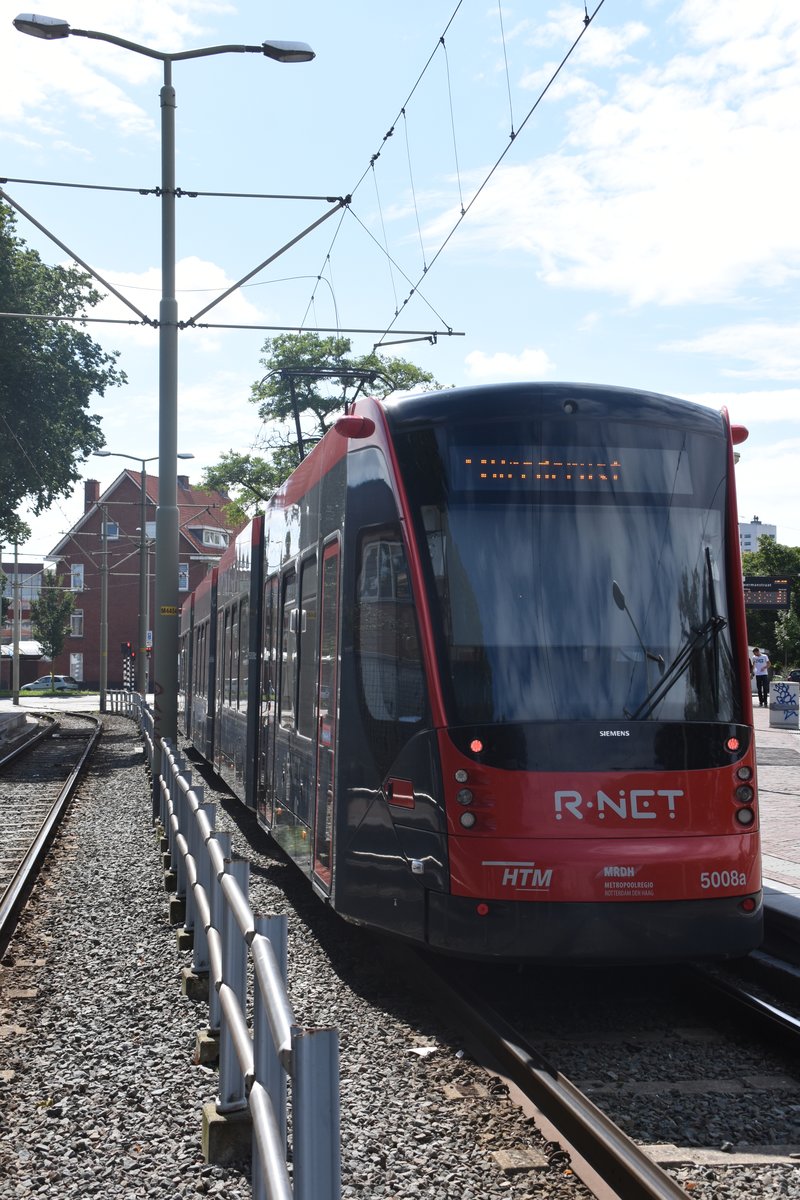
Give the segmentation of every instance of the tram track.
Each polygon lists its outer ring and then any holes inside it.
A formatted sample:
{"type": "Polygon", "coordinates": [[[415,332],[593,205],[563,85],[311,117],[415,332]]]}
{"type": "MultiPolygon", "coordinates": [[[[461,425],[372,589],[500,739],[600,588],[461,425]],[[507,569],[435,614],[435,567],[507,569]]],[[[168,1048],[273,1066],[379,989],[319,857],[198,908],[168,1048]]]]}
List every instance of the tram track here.
{"type": "Polygon", "coordinates": [[[60,714],[49,727],[38,733],[0,763],[0,790],[4,799],[0,809],[0,954],[4,953],[15,927],[21,910],[84,769],[102,733],[102,726],[97,718],[82,714],[60,714]]]}
{"type": "Polygon", "coordinates": [[[631,1200],[658,1200],[687,1195],[687,1181],[696,1196],[714,1195],[691,1177],[712,1170],[800,1160],[800,1026],[793,1012],[783,1010],[779,997],[758,995],[753,986],[728,971],[677,969],[673,1037],[695,1047],[698,1068],[706,1052],[719,1066],[712,1077],[685,1070],[680,1053],[672,1047],[669,1033],[643,1011],[637,1026],[626,1012],[616,1028],[609,1028],[607,1008],[592,1016],[591,989],[609,977],[600,972],[583,979],[584,1000],[576,998],[565,1021],[557,1022],[547,1001],[519,1019],[531,981],[543,982],[530,971],[520,972],[516,989],[509,973],[498,988],[472,968],[425,961],[422,966],[426,986],[466,1033],[475,1061],[506,1082],[514,1099],[537,1125],[554,1163],[567,1164],[593,1195],[631,1200]],[[795,1110],[795,1138],[789,1142],[753,1145],[718,1138],[710,1126],[704,1137],[701,1120],[692,1144],[674,1144],[674,1109],[686,1113],[706,1091],[723,1110],[728,1099],[758,1107],[765,1125],[774,1111],[776,1126],[795,1110]],[[726,1040],[740,1037],[759,1059],[758,1039],[777,1040],[777,1059],[764,1054],[763,1065],[727,1070],[726,1040]],[[653,1105],[655,1114],[638,1125],[629,1115],[653,1105]],[[608,1070],[610,1048],[614,1066],[608,1070]]]}

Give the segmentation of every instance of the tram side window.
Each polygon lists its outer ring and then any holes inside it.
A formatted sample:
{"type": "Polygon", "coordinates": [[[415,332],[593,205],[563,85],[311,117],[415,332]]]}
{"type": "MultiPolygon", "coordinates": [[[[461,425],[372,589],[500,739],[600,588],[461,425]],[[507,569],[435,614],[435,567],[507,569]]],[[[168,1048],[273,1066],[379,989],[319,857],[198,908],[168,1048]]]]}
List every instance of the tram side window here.
{"type": "Polygon", "coordinates": [[[296,606],[297,590],[296,574],[292,572],[284,578],[281,633],[280,721],[282,725],[290,726],[294,725],[295,701],[295,682],[297,647],[297,610],[296,606]]]}
{"type": "Polygon", "coordinates": [[[241,604],[239,622],[239,708],[247,708],[249,664],[249,603],[245,598],[241,604]]]}
{"type": "Polygon", "coordinates": [[[314,732],[314,711],[317,653],[317,564],[315,555],[302,565],[298,626],[299,658],[297,726],[300,734],[311,738],[314,732]]]}
{"type": "Polygon", "coordinates": [[[201,696],[204,692],[202,681],[204,640],[203,635],[203,627],[198,627],[194,632],[193,636],[194,642],[194,654],[192,674],[193,691],[201,696]]]}
{"type": "Polygon", "coordinates": [[[265,594],[264,615],[265,627],[264,632],[262,678],[262,704],[268,705],[268,711],[273,712],[276,698],[278,673],[277,671],[276,624],[277,592],[277,579],[272,579],[268,584],[265,594]]]}
{"type": "Polygon", "coordinates": [[[227,614],[221,610],[218,615],[217,648],[217,662],[218,666],[216,691],[218,704],[223,705],[225,698],[224,680],[225,676],[225,658],[227,646],[226,638],[227,626],[227,614]]]}
{"type": "Polygon", "coordinates": [[[231,707],[238,708],[239,704],[238,682],[240,653],[240,642],[239,605],[234,603],[231,613],[230,659],[228,666],[228,679],[229,703],[231,707]]]}
{"type": "Polygon", "coordinates": [[[384,531],[377,535],[371,535],[362,542],[358,579],[355,629],[361,688],[367,711],[375,721],[416,725],[425,714],[425,690],[419,638],[405,553],[399,536],[384,531]]]}

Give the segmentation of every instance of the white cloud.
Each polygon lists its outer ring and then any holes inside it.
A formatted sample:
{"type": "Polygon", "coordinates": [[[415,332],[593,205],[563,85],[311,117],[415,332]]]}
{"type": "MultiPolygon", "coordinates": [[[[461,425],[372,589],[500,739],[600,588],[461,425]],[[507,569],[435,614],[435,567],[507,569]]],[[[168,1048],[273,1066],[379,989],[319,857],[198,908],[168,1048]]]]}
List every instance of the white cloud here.
{"type": "MultiPolygon", "coordinates": [[[[800,322],[784,325],[764,321],[730,325],[693,338],[669,343],[663,349],[702,354],[723,360],[720,369],[723,375],[745,378],[757,378],[780,380],[794,380],[800,377],[800,322]],[[737,361],[750,364],[746,367],[737,368],[730,364],[737,361]]],[[[795,391],[796,400],[800,398],[800,393],[795,391]]]]}
{"type": "MultiPolygon", "coordinates": [[[[11,52],[4,55],[3,86],[0,101],[0,125],[8,123],[8,137],[22,126],[34,131],[42,118],[66,140],[66,122],[75,118],[67,107],[73,103],[84,116],[93,121],[111,121],[124,135],[157,134],[157,108],[146,110],[130,100],[125,88],[162,78],[162,65],[156,60],[109,43],[76,35],[48,43],[13,31],[7,38],[11,52]],[[47,71],[42,70],[43,56],[47,56],[47,71]]],[[[206,30],[202,20],[234,11],[232,5],[206,0],[137,0],[136,4],[109,10],[108,4],[97,0],[71,0],[68,22],[73,30],[98,30],[143,46],[173,52],[188,48],[204,38],[206,30]]],[[[42,137],[42,148],[47,149],[47,139],[42,137]]]]}
{"type": "Polygon", "coordinates": [[[516,355],[505,352],[487,354],[482,351],[473,351],[465,357],[466,372],[470,379],[477,382],[516,379],[520,380],[541,378],[554,372],[555,366],[545,351],[540,349],[525,349],[516,355]]]}
{"type": "MultiPolygon", "coordinates": [[[[187,322],[236,282],[218,264],[188,255],[176,263],[176,291],[180,320],[187,322]]],[[[98,267],[98,273],[112,285],[145,316],[154,319],[158,319],[161,285],[160,268],[151,267],[139,272],[124,272],[98,267]]],[[[119,344],[154,345],[153,328],[140,324],[136,314],[109,292],[105,297],[92,312],[94,316],[108,320],[132,321],[136,324],[115,326],[112,340],[119,344]]],[[[251,325],[269,323],[269,315],[254,305],[243,290],[239,289],[201,318],[199,322],[251,325]]],[[[204,354],[219,349],[219,340],[214,331],[187,329],[183,336],[196,338],[194,349],[204,354]]]]}
{"type": "MultiPolygon", "coordinates": [[[[779,39],[770,31],[768,10],[756,23],[740,4],[733,20],[707,25],[694,5],[686,4],[679,14],[694,40],[664,64],[629,67],[608,77],[614,92],[607,99],[597,87],[587,88],[581,100],[564,110],[567,127],[559,147],[526,164],[501,166],[458,231],[458,245],[529,256],[539,278],[552,286],[601,291],[621,296],[631,305],[730,302],[746,287],[776,288],[800,277],[800,224],[796,217],[795,163],[800,159],[800,132],[795,115],[800,108],[800,82],[792,65],[800,59],[800,11],[782,19],[779,39]],[[700,41],[700,48],[692,55],[685,48],[700,41]]],[[[426,242],[437,245],[454,225],[452,208],[428,224],[426,242]]],[[[481,183],[488,168],[465,175],[465,197],[481,183]]],[[[562,108],[551,105],[546,110],[551,128],[562,108]]],[[[507,163],[519,156],[523,135],[507,163]]]]}
{"type": "MultiPolygon", "coordinates": [[[[743,424],[750,428],[765,424],[788,423],[800,424],[800,388],[773,390],[755,390],[743,392],[728,392],[720,391],[697,393],[682,391],[682,398],[716,409],[727,408],[734,423],[743,424]]],[[[791,444],[794,440],[791,436],[785,444],[791,444]]]]}

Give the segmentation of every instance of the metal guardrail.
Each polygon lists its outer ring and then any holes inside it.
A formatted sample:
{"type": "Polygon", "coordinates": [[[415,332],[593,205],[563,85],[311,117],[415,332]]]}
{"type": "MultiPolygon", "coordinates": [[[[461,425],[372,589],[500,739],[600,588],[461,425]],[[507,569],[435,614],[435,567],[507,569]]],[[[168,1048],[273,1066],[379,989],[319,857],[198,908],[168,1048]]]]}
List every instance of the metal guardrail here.
{"type": "Polygon", "coordinates": [[[141,696],[137,693],[126,690],[108,690],[106,694],[106,707],[109,712],[134,718],[138,718],[139,712],[142,707],[141,696]]]}
{"type": "Polygon", "coordinates": [[[152,712],[137,693],[122,693],[133,697],[133,715],[138,719],[151,772],[157,755],[162,762],[154,777],[154,814],[165,831],[176,876],[176,895],[186,903],[185,928],[193,932],[192,971],[209,977],[209,1032],[219,1035],[219,1094],[215,1103],[218,1114],[249,1113],[252,1120],[252,1175],[254,1200],[341,1200],[341,1174],[338,1030],[326,1027],[301,1027],[295,1023],[286,990],[288,922],[286,916],[254,917],[248,901],[249,862],[231,857],[230,835],[214,830],[215,806],[205,802],[202,787],[194,787],[183,760],[166,740],[156,747],[152,712]],[[291,1087],[291,1179],[286,1165],[289,1156],[288,1111],[289,1083],[291,1087]],[[248,953],[252,962],[252,996],[248,996],[248,953]],[[252,1036],[247,1021],[248,1007],[252,1012],[252,1036]]]}

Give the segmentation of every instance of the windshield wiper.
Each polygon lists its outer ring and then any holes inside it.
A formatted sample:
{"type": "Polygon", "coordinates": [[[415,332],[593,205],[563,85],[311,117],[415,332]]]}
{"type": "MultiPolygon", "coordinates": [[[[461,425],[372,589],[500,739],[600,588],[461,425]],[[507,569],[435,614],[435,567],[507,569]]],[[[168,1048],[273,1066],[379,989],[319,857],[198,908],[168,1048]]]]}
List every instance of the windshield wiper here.
{"type": "Polygon", "coordinates": [[[691,634],[659,681],[633,713],[624,710],[627,717],[632,720],[647,719],[673,686],[688,668],[693,654],[697,651],[703,649],[707,643],[727,626],[726,618],[716,615],[709,618],[700,629],[691,634]]]}
{"type": "Polygon", "coordinates": [[[627,615],[645,659],[645,672],[648,677],[646,681],[649,686],[649,673],[647,667],[647,662],[652,661],[658,664],[660,670],[663,674],[665,667],[665,662],[663,656],[648,649],[641,637],[638,627],[627,604],[625,595],[616,580],[612,580],[612,593],[616,606],[627,615]]]}
{"type": "Polygon", "coordinates": [[[679,651],[654,688],[650,690],[638,708],[632,713],[624,710],[626,717],[633,720],[647,719],[688,668],[694,653],[701,650],[727,626],[727,620],[718,613],[717,608],[716,593],[713,580],[713,567],[710,549],[706,547],[705,553],[711,615],[703,625],[691,634],[679,651]]]}

